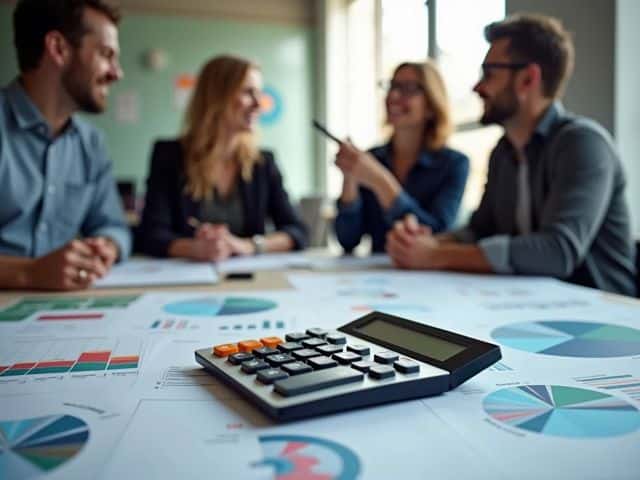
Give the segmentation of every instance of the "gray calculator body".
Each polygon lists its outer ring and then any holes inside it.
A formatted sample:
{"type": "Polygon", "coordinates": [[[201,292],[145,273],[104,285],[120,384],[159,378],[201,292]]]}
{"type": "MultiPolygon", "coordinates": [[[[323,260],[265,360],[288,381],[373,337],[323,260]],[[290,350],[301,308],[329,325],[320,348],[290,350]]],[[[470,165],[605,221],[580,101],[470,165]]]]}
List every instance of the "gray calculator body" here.
{"type": "MultiPolygon", "coordinates": [[[[457,385],[500,358],[500,352],[497,346],[381,313],[374,312],[332,332],[312,328],[307,331],[307,338],[314,343],[326,342],[322,345],[314,345],[318,356],[311,357],[310,348],[299,349],[286,354],[306,353],[306,358],[293,358],[306,372],[298,374],[294,371],[286,377],[266,384],[263,375],[272,371],[290,369],[289,364],[269,366],[270,371],[246,373],[242,364],[232,364],[229,358],[215,356],[210,348],[195,351],[196,359],[205,369],[246,398],[269,416],[278,421],[288,421],[362,407],[441,394],[457,385]],[[379,322],[393,321],[398,328],[413,327],[427,328],[445,335],[484,346],[472,359],[452,373],[449,363],[427,358],[422,355],[381,339],[374,340],[376,328],[387,336],[395,337],[394,331],[379,322]],[[335,353],[323,352],[323,345],[343,348],[335,353]],[[357,325],[374,326],[371,331],[357,325]],[[461,377],[460,368],[467,370],[461,377]],[[337,363],[329,368],[325,365],[329,363],[337,363]],[[310,369],[307,365],[322,367],[310,369]]],[[[304,331],[290,335],[304,336],[304,331]]],[[[270,362],[267,357],[259,360],[270,362]]]]}

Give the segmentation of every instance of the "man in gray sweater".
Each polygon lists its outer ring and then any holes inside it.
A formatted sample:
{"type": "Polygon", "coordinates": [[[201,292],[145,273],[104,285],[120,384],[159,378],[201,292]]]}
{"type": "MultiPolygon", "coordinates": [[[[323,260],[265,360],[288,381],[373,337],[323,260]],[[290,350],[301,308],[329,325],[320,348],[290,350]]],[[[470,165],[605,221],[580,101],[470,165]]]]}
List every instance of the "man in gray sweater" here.
{"type": "Polygon", "coordinates": [[[502,125],[506,132],[491,154],[487,181],[481,203],[464,229],[435,236],[409,216],[395,225],[388,235],[386,249],[397,265],[403,268],[455,270],[459,271],[551,276],[579,284],[628,295],[635,295],[634,244],[631,235],[629,213],[625,198],[625,178],[618,155],[609,134],[594,121],[568,114],[558,101],[572,72],[574,53],[572,39],[556,19],[536,15],[517,15],[489,25],[484,33],[491,46],[482,65],[482,77],[473,89],[484,101],[484,113],[480,123],[502,125]]]}

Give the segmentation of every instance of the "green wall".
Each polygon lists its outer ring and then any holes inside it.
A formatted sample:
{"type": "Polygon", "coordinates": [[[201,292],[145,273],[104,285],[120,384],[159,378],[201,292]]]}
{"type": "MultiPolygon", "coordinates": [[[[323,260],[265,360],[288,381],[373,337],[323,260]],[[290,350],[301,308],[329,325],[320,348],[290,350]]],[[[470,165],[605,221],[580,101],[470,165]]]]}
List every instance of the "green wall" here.
{"type": "MultiPolygon", "coordinates": [[[[120,28],[121,62],[126,76],[111,89],[109,109],[103,115],[89,117],[91,121],[105,133],[118,178],[134,178],[143,189],[153,139],[175,137],[180,130],[182,113],[174,107],[174,81],[177,75],[184,73],[196,74],[203,63],[212,56],[225,53],[235,54],[255,60],[261,65],[265,84],[276,89],[282,97],[282,114],[278,121],[261,127],[261,146],[274,150],[288,189],[294,198],[312,192],[314,188],[314,138],[310,126],[314,105],[313,95],[314,87],[313,65],[315,32],[311,27],[274,24],[247,23],[235,21],[131,14],[125,16],[120,28]],[[135,123],[118,123],[116,116],[116,99],[118,95],[132,93],[138,97],[139,121],[135,123]],[[148,70],[143,63],[144,53],[151,48],[167,51],[169,61],[167,69],[159,72],[148,70]]],[[[4,85],[15,77],[17,70],[12,42],[11,7],[0,3],[0,83],[4,85]]]]}

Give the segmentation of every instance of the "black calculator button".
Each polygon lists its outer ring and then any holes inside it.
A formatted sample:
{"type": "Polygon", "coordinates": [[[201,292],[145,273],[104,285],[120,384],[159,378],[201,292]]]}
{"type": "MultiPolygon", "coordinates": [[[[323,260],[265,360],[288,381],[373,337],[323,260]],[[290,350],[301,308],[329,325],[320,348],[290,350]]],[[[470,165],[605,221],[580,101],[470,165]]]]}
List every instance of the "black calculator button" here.
{"type": "Polygon", "coordinates": [[[288,374],[279,369],[275,368],[270,368],[268,369],[262,370],[257,373],[257,378],[260,382],[268,385],[273,383],[274,381],[283,379],[288,377],[288,374]]]}
{"type": "Polygon", "coordinates": [[[320,338],[313,338],[305,340],[301,342],[303,346],[304,346],[308,348],[313,348],[317,347],[321,345],[325,345],[326,343],[325,341],[320,338]]]}
{"type": "Polygon", "coordinates": [[[339,364],[334,360],[325,356],[316,356],[308,360],[308,364],[316,370],[320,370],[335,367],[339,364]]]}
{"type": "Polygon", "coordinates": [[[406,374],[414,373],[418,373],[420,368],[418,363],[402,358],[402,359],[395,361],[393,365],[398,372],[406,374]]]}
{"type": "Polygon", "coordinates": [[[306,330],[306,333],[314,337],[323,338],[327,335],[328,331],[324,329],[318,328],[311,328],[306,330]]]}
{"type": "Polygon", "coordinates": [[[302,362],[293,362],[285,364],[280,368],[286,372],[291,375],[295,375],[307,373],[313,371],[312,367],[302,362]]]}
{"type": "Polygon", "coordinates": [[[235,365],[239,365],[244,362],[247,361],[252,360],[254,359],[254,355],[250,353],[243,352],[239,352],[228,357],[228,361],[232,364],[235,365]]]}
{"type": "Polygon", "coordinates": [[[257,357],[259,358],[263,358],[267,356],[275,354],[280,353],[280,351],[276,349],[268,347],[261,347],[263,348],[254,349],[252,353],[257,357]]]}
{"type": "Polygon", "coordinates": [[[351,363],[351,367],[364,373],[367,373],[370,369],[371,367],[375,365],[373,362],[367,361],[359,361],[351,363]]]}
{"type": "Polygon", "coordinates": [[[274,390],[286,397],[294,396],[333,387],[362,381],[364,376],[361,372],[345,367],[337,367],[335,368],[315,371],[304,375],[290,377],[283,380],[279,380],[274,383],[274,390]]]}
{"type": "Polygon", "coordinates": [[[256,373],[258,371],[270,368],[269,364],[262,360],[254,359],[255,360],[250,360],[243,362],[241,367],[243,372],[250,374],[256,373]]]}
{"type": "Polygon", "coordinates": [[[286,333],[285,338],[288,342],[299,342],[302,340],[310,338],[311,337],[307,334],[302,332],[296,332],[294,333],[287,334],[286,333]]]}
{"type": "Polygon", "coordinates": [[[316,348],[317,351],[325,355],[329,355],[330,356],[336,353],[343,351],[343,346],[339,345],[324,345],[316,348]]]}
{"type": "Polygon", "coordinates": [[[278,349],[283,352],[293,352],[291,351],[302,349],[303,347],[300,343],[296,342],[286,342],[278,345],[278,349]]]}
{"type": "Polygon", "coordinates": [[[295,358],[299,360],[305,360],[311,358],[312,358],[318,355],[318,353],[316,350],[308,349],[304,349],[300,350],[297,350],[292,353],[295,358]]]}
{"type": "Polygon", "coordinates": [[[275,367],[279,366],[283,364],[291,362],[295,360],[291,355],[283,353],[278,353],[280,354],[276,354],[268,356],[264,359],[270,364],[275,367]]]}
{"type": "Polygon", "coordinates": [[[395,371],[392,366],[384,365],[372,365],[369,371],[369,377],[376,379],[383,379],[390,378],[395,376],[395,371]]]}
{"type": "Polygon", "coordinates": [[[374,357],[375,362],[383,364],[392,364],[399,359],[399,355],[393,352],[388,351],[384,351],[375,354],[374,357]]]}
{"type": "Polygon", "coordinates": [[[362,357],[352,352],[342,352],[334,354],[332,358],[333,358],[343,365],[347,365],[353,362],[362,360],[362,357]]]}
{"type": "Polygon", "coordinates": [[[337,333],[330,333],[326,335],[325,339],[328,343],[342,345],[346,344],[346,338],[344,335],[337,333]]]}
{"type": "Polygon", "coordinates": [[[370,354],[370,349],[368,346],[364,345],[347,345],[347,350],[355,353],[361,356],[366,356],[370,354]]]}

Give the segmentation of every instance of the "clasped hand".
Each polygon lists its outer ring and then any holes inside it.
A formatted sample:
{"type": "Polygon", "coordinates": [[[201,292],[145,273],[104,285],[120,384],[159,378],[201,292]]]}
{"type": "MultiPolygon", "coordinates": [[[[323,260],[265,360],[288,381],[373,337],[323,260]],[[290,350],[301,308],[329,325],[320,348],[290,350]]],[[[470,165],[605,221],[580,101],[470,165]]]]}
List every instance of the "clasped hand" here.
{"type": "Polygon", "coordinates": [[[439,246],[439,241],[432,233],[429,227],[419,224],[416,218],[413,214],[407,214],[405,218],[396,222],[391,230],[387,233],[386,240],[386,250],[392,259],[395,265],[401,268],[412,269],[435,269],[439,268],[437,250],[439,246]]]}
{"type": "Polygon", "coordinates": [[[204,223],[197,228],[192,245],[192,257],[197,260],[204,261],[221,261],[233,255],[248,255],[252,254],[254,249],[253,245],[249,240],[238,237],[234,235],[230,232],[225,224],[218,224],[204,223]]]}

